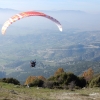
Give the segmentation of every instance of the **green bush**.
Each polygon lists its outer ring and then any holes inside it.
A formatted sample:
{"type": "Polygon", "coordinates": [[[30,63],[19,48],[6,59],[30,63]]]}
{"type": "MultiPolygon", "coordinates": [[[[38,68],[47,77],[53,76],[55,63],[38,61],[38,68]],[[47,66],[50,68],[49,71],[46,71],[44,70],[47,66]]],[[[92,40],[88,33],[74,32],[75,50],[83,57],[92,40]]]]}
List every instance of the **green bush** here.
{"type": "Polygon", "coordinates": [[[87,84],[87,83],[84,77],[78,77],[79,81],[78,80],[77,86],[78,86],[82,88],[86,86],[87,84]]]}
{"type": "Polygon", "coordinates": [[[86,85],[86,80],[82,77],[78,77],[72,73],[69,72],[69,73],[64,72],[55,76],[50,77],[48,80],[48,81],[52,81],[53,83],[53,87],[63,87],[61,88],[66,87],[68,87],[71,82],[73,81],[76,83],[74,84],[75,86],[73,87],[77,86],[81,88],[85,87],[86,85]]]}
{"type": "Polygon", "coordinates": [[[55,76],[51,76],[51,77],[46,80],[50,81],[55,81],[55,76]]]}
{"type": "Polygon", "coordinates": [[[35,86],[42,87],[44,82],[44,81],[40,79],[36,79],[31,83],[28,85],[31,87],[35,86]]]}
{"type": "Polygon", "coordinates": [[[53,81],[45,81],[43,85],[44,88],[50,88],[50,89],[54,88],[54,86],[55,82],[53,81]]]}
{"type": "Polygon", "coordinates": [[[100,87],[100,75],[98,75],[98,76],[93,78],[89,83],[89,87],[100,87]]]}
{"type": "Polygon", "coordinates": [[[20,85],[20,83],[17,79],[11,78],[4,78],[0,80],[2,81],[2,82],[15,84],[16,85],[20,85]]]}
{"type": "Polygon", "coordinates": [[[86,86],[87,85],[86,80],[82,77],[78,77],[72,73],[70,72],[65,73],[67,72],[63,72],[65,71],[61,68],[60,68],[55,72],[54,76],[51,76],[51,77],[47,79],[48,83],[48,85],[46,82],[47,86],[46,84],[47,87],[49,85],[53,86],[55,88],[59,87],[57,88],[61,87],[59,88],[65,88],[63,89],[67,88],[66,89],[70,87],[70,88],[79,87],[77,88],[82,88],[86,86]],[[51,84],[51,83],[50,84],[49,81],[52,82],[52,84],[52,85],[51,84]],[[75,84],[72,84],[73,83],[75,84]]]}

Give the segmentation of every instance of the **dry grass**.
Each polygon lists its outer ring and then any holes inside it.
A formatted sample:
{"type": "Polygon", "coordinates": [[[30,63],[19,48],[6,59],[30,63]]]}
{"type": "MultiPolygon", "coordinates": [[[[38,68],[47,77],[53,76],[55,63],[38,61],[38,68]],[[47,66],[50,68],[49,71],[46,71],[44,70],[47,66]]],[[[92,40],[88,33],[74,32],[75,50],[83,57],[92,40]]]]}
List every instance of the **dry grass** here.
{"type": "Polygon", "coordinates": [[[78,90],[73,91],[65,90],[51,89],[35,88],[37,87],[33,88],[35,87],[30,88],[19,86],[15,86],[11,84],[7,84],[3,83],[0,82],[0,100],[100,100],[100,88],[89,88],[78,90]]]}

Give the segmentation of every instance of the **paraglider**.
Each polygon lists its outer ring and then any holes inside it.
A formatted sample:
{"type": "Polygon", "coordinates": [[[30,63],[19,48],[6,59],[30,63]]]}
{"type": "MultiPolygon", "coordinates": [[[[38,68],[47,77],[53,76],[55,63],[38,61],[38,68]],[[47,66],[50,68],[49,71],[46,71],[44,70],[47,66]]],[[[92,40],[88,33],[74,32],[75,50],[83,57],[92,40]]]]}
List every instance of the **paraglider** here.
{"type": "Polygon", "coordinates": [[[35,67],[36,65],[36,60],[32,61],[30,61],[31,67],[35,67]]]}
{"type": "Polygon", "coordinates": [[[57,25],[60,31],[62,31],[62,27],[59,21],[52,17],[43,13],[34,11],[30,11],[26,12],[23,12],[15,15],[8,19],[4,24],[1,30],[2,34],[5,34],[7,28],[14,22],[23,18],[33,16],[39,16],[44,17],[51,20],[52,21],[57,25]]]}

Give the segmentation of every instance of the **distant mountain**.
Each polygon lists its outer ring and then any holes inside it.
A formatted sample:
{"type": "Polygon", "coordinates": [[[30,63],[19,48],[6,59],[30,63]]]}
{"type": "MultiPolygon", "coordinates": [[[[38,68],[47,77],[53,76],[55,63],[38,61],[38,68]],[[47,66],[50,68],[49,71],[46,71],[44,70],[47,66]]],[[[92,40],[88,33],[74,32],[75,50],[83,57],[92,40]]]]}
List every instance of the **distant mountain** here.
{"type": "Polygon", "coordinates": [[[58,10],[58,12],[62,12],[73,13],[86,13],[86,12],[79,10],[58,10]]]}
{"type": "Polygon", "coordinates": [[[19,12],[19,10],[12,9],[6,8],[0,8],[0,14],[1,12],[6,13],[7,12],[8,13],[15,12],[19,12]]]}
{"type": "Polygon", "coordinates": [[[80,13],[81,14],[83,14],[81,13],[86,14],[86,12],[79,10],[35,10],[38,11],[43,12],[56,13],[75,13],[79,14],[80,13]]]}
{"type": "MultiPolygon", "coordinates": [[[[79,10],[35,10],[31,9],[34,11],[39,11],[44,12],[42,11],[47,12],[63,12],[66,13],[64,12],[71,13],[86,13],[86,12],[79,10]]],[[[8,12],[14,11],[12,12],[17,11],[22,11],[20,10],[13,9],[7,8],[0,8],[0,11],[5,11],[3,12],[7,11],[5,12],[9,11],[8,12]]]]}
{"type": "MultiPolygon", "coordinates": [[[[49,77],[54,74],[55,71],[60,67],[64,68],[64,70],[68,72],[70,71],[78,75],[81,75],[83,71],[84,71],[91,67],[92,67],[95,73],[100,72],[100,31],[88,31],[76,32],[76,30],[72,31],[72,30],[66,33],[62,32],[63,33],[56,33],[52,31],[43,31],[40,33],[37,32],[32,34],[26,34],[18,35],[14,33],[16,35],[10,35],[0,36],[0,46],[0,64],[4,66],[5,66],[6,77],[13,77],[21,81],[21,83],[25,82],[26,78],[31,75],[36,76],[41,75],[48,78],[49,77]],[[34,60],[35,58],[37,61],[36,68],[31,68],[30,65],[30,60],[34,60]]],[[[23,31],[26,32],[26,30],[23,31]]]]}

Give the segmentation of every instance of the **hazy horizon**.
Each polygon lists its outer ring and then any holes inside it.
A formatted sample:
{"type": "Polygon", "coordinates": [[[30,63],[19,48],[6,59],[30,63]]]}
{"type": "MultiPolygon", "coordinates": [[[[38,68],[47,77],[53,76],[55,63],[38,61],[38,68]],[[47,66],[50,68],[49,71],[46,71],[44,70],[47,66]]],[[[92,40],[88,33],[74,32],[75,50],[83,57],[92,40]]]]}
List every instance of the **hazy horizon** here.
{"type": "MultiPolygon", "coordinates": [[[[0,20],[1,28],[3,24],[3,23],[9,19],[9,17],[13,16],[14,14],[19,13],[23,11],[33,11],[31,10],[43,11],[43,13],[45,13],[57,19],[61,24],[63,28],[63,31],[66,32],[66,30],[71,30],[75,29],[76,30],[89,31],[100,30],[99,28],[100,24],[99,22],[100,14],[100,1],[98,0],[86,0],[82,1],[78,0],[44,0],[40,1],[42,0],[20,0],[15,1],[11,0],[0,0],[0,7],[1,9],[0,14],[1,12],[0,20]],[[7,10],[9,11],[6,11],[7,10]]],[[[54,23],[53,23],[46,19],[39,17],[29,17],[31,18],[26,18],[19,21],[17,21],[11,25],[13,28],[13,26],[18,27],[24,27],[30,28],[34,30],[38,28],[39,29],[48,29],[57,30],[58,32],[56,25],[55,27],[54,23]]],[[[10,27],[7,30],[8,33],[9,31],[10,27]]],[[[16,28],[15,31],[16,33],[16,28]]]]}
{"type": "MultiPolygon", "coordinates": [[[[96,15],[98,14],[90,14],[82,11],[76,10],[59,10],[55,11],[47,10],[41,10],[42,12],[51,16],[55,18],[61,23],[63,30],[63,32],[67,32],[67,30],[71,30],[75,29],[73,30],[88,31],[95,31],[100,30],[99,28],[100,24],[99,22],[100,14],[96,15]]],[[[56,25],[51,21],[47,19],[42,17],[38,17],[34,16],[35,17],[24,18],[19,21],[14,22],[9,28],[8,26],[7,33],[9,33],[9,30],[13,30],[12,29],[14,30],[10,32],[16,32],[16,29],[19,33],[20,31],[24,32],[24,29],[27,28],[32,30],[30,31],[34,31],[33,32],[39,29],[42,30],[48,29],[49,30],[53,30],[51,31],[56,30],[58,33],[59,31],[56,25]],[[19,28],[17,27],[22,28],[22,30],[18,30],[15,28],[19,28]]],[[[0,15],[1,13],[0,20],[0,25],[1,25],[0,27],[2,27],[3,24],[11,17],[16,14],[21,12],[22,11],[18,11],[14,9],[9,9],[5,8],[7,9],[0,8],[0,15]]]]}
{"type": "Polygon", "coordinates": [[[100,1],[98,0],[93,1],[95,0],[87,0],[89,1],[85,0],[83,1],[77,0],[61,0],[63,1],[59,0],[41,0],[43,1],[39,0],[32,0],[34,1],[30,0],[31,1],[25,0],[21,0],[21,1],[19,0],[15,1],[11,0],[7,1],[9,0],[0,0],[0,7],[3,8],[7,8],[19,10],[25,11],[28,10],[26,11],[31,10],[79,10],[84,11],[90,13],[100,13],[100,8],[99,4],[100,6],[100,1]]]}

